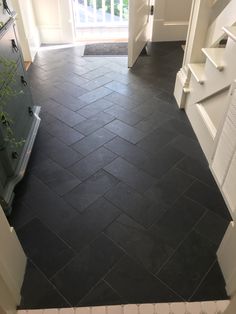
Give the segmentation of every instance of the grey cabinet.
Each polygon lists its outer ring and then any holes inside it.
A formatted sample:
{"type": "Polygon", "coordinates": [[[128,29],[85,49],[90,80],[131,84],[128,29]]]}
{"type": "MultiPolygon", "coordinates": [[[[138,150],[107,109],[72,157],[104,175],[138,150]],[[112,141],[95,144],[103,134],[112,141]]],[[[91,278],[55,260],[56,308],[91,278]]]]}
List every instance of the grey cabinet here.
{"type": "Polygon", "coordinates": [[[5,80],[0,83],[0,103],[4,104],[4,110],[9,118],[13,136],[20,145],[15,145],[6,140],[7,136],[6,127],[6,123],[4,123],[4,119],[0,119],[0,202],[7,214],[11,212],[11,203],[14,196],[14,187],[24,175],[28,161],[39,125],[40,119],[38,116],[40,108],[34,105],[32,99],[27,74],[25,71],[20,46],[16,34],[14,17],[12,17],[0,31],[0,57],[5,59],[10,65],[6,67],[0,64],[0,72],[4,73],[5,80]],[[15,91],[9,97],[8,90],[15,91]]]}

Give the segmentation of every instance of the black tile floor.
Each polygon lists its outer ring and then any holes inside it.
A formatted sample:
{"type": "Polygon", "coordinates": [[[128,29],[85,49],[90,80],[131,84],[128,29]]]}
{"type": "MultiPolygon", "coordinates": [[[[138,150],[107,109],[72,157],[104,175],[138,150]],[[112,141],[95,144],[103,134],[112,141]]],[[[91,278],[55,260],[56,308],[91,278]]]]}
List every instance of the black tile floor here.
{"type": "Polygon", "coordinates": [[[35,103],[42,105],[42,121],[25,178],[16,189],[16,196],[10,222],[15,228],[28,258],[28,265],[22,292],[22,302],[19,308],[41,308],[130,303],[225,299],[224,281],[216,259],[216,252],[230,219],[227,209],[212,177],[202,152],[184,112],[179,110],[172,95],[176,73],[180,67],[183,56],[181,43],[163,43],[150,46],[150,56],[140,57],[133,69],[127,70],[127,57],[81,57],[77,48],[41,52],[29,72],[35,103]]]}

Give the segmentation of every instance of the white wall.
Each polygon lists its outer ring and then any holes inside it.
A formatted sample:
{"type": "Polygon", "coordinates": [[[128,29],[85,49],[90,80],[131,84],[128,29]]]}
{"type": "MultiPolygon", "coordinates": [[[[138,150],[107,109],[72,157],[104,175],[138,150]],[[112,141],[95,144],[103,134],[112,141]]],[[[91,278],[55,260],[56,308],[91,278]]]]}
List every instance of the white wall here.
{"type": "Polygon", "coordinates": [[[192,0],[155,0],[154,19],[153,32],[152,41],[172,41],[185,40],[187,35],[188,25],[191,8],[192,0]]]}
{"type": "Polygon", "coordinates": [[[24,61],[28,61],[32,62],[33,61],[38,50],[40,46],[40,39],[38,29],[36,24],[35,19],[34,13],[32,5],[32,0],[12,0],[14,8],[17,13],[17,26],[19,39],[21,44],[24,61]]]}
{"type": "Polygon", "coordinates": [[[71,0],[32,0],[37,24],[40,34],[41,42],[45,44],[55,44],[70,43],[74,41],[74,30],[72,9],[72,5],[71,0]]]}

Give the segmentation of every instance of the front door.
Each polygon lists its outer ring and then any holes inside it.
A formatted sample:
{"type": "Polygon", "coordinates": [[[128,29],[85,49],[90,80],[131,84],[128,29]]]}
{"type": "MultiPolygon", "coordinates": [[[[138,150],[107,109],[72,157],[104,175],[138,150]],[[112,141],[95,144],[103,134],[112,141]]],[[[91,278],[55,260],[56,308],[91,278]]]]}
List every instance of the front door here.
{"type": "Polygon", "coordinates": [[[150,4],[150,0],[129,0],[129,31],[128,54],[128,66],[131,67],[133,66],[141,52],[147,43],[150,39],[150,12],[151,8],[150,4]]]}

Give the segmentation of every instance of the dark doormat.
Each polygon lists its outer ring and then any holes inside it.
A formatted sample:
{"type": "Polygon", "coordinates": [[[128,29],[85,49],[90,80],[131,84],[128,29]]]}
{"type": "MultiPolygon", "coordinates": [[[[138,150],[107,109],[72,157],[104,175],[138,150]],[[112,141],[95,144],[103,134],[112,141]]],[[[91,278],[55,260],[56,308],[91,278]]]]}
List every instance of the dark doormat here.
{"type": "Polygon", "coordinates": [[[128,43],[126,42],[122,42],[124,43],[105,43],[89,44],[85,46],[84,56],[85,55],[127,55],[128,53],[128,43]]]}

